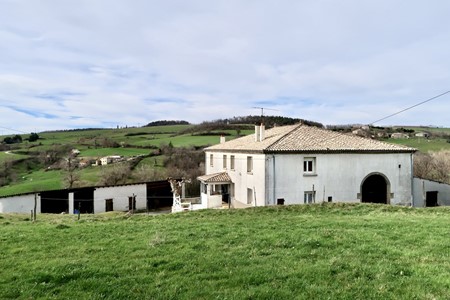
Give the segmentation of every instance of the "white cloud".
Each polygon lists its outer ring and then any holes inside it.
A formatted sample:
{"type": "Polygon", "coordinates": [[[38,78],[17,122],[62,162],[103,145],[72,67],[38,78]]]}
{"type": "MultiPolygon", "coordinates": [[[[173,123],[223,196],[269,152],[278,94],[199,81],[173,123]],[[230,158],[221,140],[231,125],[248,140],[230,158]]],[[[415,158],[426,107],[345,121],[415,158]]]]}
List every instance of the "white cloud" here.
{"type": "MultiPolygon", "coordinates": [[[[0,2],[0,103],[2,115],[0,126],[25,131],[86,127],[104,127],[144,124],[157,119],[183,119],[193,122],[247,114],[259,114],[258,110],[251,108],[262,103],[280,111],[273,113],[314,120],[328,124],[343,123],[368,123],[450,89],[449,85],[450,63],[447,58],[450,48],[449,22],[447,15],[450,5],[447,1],[409,1],[407,6],[404,1],[211,1],[70,1],[39,1],[14,0],[0,2]],[[23,111],[35,111],[34,116],[23,111]]],[[[450,126],[447,116],[450,111],[448,94],[427,104],[384,121],[385,124],[432,124],[450,126]]]]}

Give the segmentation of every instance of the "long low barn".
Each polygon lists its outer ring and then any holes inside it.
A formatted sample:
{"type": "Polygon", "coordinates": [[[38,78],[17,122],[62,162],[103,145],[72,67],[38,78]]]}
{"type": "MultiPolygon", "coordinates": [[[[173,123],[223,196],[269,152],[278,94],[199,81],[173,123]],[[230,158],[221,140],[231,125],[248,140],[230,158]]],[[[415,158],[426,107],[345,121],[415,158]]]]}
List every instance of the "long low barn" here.
{"type": "Polygon", "coordinates": [[[173,202],[173,197],[170,185],[166,180],[159,181],[111,186],[90,187],[45,191],[0,197],[0,213],[29,213],[36,207],[36,213],[98,213],[110,211],[149,210],[164,207],[171,207],[173,202]]]}
{"type": "MultiPolygon", "coordinates": [[[[9,196],[0,197],[0,213],[30,213],[36,204],[36,213],[67,213],[72,214],[80,211],[80,213],[98,213],[110,211],[149,210],[172,206],[173,200],[170,184],[166,180],[160,181],[112,186],[92,187],[46,191],[9,196]]],[[[412,205],[416,207],[421,207],[444,206],[450,205],[450,185],[442,183],[418,178],[414,178],[413,183],[413,200],[412,205]]]]}

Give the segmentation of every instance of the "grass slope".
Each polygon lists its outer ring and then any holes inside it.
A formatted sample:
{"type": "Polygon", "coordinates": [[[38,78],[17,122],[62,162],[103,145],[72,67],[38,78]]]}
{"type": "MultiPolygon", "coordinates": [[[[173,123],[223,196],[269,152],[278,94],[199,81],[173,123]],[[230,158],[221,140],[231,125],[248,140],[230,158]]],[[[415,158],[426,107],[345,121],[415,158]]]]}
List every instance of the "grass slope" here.
{"type": "Polygon", "coordinates": [[[420,138],[414,137],[415,138],[403,139],[391,139],[385,140],[390,143],[399,144],[415,148],[424,153],[432,151],[437,151],[446,150],[450,149],[450,143],[446,141],[448,140],[442,139],[432,139],[428,140],[424,138],[420,138]]]}
{"type": "Polygon", "coordinates": [[[0,298],[6,299],[212,299],[447,299],[450,288],[450,229],[449,208],[421,209],[375,205],[325,204],[233,210],[212,210],[156,216],[140,215],[129,216],[119,213],[109,213],[98,215],[83,215],[80,221],[70,215],[38,215],[38,222],[32,223],[22,215],[0,215],[0,240],[2,247],[0,255],[0,298]]]}

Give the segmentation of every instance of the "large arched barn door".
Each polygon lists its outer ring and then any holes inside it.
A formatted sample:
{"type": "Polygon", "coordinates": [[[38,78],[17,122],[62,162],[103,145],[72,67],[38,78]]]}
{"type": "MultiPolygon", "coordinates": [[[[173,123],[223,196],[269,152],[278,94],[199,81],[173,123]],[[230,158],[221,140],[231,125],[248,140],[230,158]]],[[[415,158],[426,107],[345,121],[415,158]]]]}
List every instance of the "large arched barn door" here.
{"type": "Polygon", "coordinates": [[[362,202],[369,203],[382,203],[386,204],[390,202],[388,200],[389,184],[385,177],[379,174],[374,174],[365,178],[362,184],[361,190],[362,194],[362,202]]]}

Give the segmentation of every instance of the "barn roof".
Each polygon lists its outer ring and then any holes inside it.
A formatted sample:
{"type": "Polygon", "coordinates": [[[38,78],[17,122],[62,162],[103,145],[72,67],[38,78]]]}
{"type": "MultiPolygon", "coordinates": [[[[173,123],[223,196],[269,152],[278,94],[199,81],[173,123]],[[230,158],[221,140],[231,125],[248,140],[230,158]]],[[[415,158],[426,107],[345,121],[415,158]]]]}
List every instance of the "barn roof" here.
{"type": "Polygon", "coordinates": [[[300,124],[287,126],[277,127],[265,131],[265,138],[261,141],[256,141],[253,134],[209,147],[204,151],[243,152],[276,153],[295,153],[304,152],[308,153],[317,152],[337,153],[346,152],[366,152],[389,153],[413,153],[417,149],[401,145],[393,144],[349,134],[345,134],[316,127],[300,124]]]}

